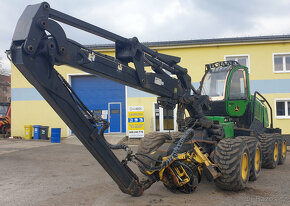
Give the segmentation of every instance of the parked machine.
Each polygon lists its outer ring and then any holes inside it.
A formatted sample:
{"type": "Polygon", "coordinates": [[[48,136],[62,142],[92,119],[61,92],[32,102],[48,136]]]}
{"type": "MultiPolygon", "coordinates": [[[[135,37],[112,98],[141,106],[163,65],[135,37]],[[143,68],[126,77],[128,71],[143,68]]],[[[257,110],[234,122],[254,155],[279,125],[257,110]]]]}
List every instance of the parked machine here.
{"type": "Polygon", "coordinates": [[[249,89],[249,80],[247,68],[233,61],[219,62],[206,65],[206,73],[202,80],[200,89],[196,90],[191,83],[191,79],[186,69],[178,65],[180,58],[159,53],[140,43],[136,37],[129,39],[120,36],[50,8],[49,4],[45,2],[40,4],[27,6],[17,24],[10,49],[12,62],[24,76],[38,91],[75,134],[117,184],[122,192],[135,196],[139,196],[155,182],[162,181],[166,188],[172,191],[178,191],[189,193],[195,190],[203,174],[211,181],[215,181],[218,187],[228,190],[238,190],[243,189],[249,180],[256,180],[260,173],[261,167],[275,168],[278,163],[284,163],[286,156],[286,141],[281,135],[281,129],[273,128],[271,107],[262,95],[256,92],[252,96],[249,89]],[[107,121],[93,115],[82,102],[63,77],[54,69],[54,65],[65,65],[74,67],[88,73],[102,76],[143,91],[157,95],[158,104],[162,107],[168,109],[178,108],[177,117],[179,132],[174,134],[162,133],[152,133],[145,135],[140,144],[137,153],[133,153],[127,145],[111,145],[104,139],[104,131],[110,126],[107,121]],[[78,43],[67,38],[64,31],[58,22],[66,24],[115,42],[116,58],[93,51],[78,43]],[[129,168],[128,162],[134,162],[148,179],[140,181],[136,174],[129,168]],[[127,151],[125,158],[121,161],[113,154],[112,149],[123,149],[127,151]],[[270,125],[267,117],[271,115],[270,125]],[[103,125],[100,130],[97,125],[103,125]]]}
{"type": "Polygon", "coordinates": [[[8,137],[10,136],[11,118],[11,103],[9,102],[2,102],[4,103],[0,103],[1,112],[0,121],[0,134],[3,135],[5,136],[3,137],[8,137]]]}

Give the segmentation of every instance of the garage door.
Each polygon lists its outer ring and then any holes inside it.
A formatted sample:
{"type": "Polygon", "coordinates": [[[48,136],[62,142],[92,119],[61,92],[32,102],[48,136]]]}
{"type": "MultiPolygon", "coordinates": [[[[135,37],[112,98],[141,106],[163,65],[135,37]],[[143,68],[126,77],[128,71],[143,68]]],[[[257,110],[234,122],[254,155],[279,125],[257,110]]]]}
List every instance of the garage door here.
{"type": "Polygon", "coordinates": [[[110,122],[110,128],[105,132],[114,133],[122,133],[126,132],[126,123],[125,119],[126,115],[125,110],[126,107],[125,102],[125,86],[121,84],[108,79],[103,78],[98,76],[88,75],[81,75],[79,76],[71,76],[71,84],[73,89],[80,98],[89,109],[96,115],[101,115],[102,117],[110,122]]]}

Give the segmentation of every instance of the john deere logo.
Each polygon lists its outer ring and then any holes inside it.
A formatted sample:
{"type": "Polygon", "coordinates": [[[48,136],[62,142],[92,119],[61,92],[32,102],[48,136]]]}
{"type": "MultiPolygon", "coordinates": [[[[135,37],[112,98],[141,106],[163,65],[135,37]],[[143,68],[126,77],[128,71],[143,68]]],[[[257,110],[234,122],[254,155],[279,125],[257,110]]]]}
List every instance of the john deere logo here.
{"type": "Polygon", "coordinates": [[[240,108],[238,107],[240,106],[235,106],[235,112],[238,112],[240,108]]]}

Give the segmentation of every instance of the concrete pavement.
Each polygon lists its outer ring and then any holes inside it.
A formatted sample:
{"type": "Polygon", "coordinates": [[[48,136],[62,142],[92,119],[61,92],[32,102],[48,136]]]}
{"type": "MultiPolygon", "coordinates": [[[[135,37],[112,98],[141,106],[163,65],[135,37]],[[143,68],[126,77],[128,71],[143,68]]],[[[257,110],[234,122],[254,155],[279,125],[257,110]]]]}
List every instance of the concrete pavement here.
{"type": "MultiPolygon", "coordinates": [[[[123,141],[126,137],[125,138],[125,133],[120,133],[122,134],[106,134],[104,135],[106,140],[111,144],[117,144],[123,141]]],[[[68,137],[63,139],[62,142],[63,143],[67,144],[82,145],[82,144],[79,140],[75,135],[72,135],[68,137]]]]}
{"type": "MultiPolygon", "coordinates": [[[[194,205],[213,205],[217,206],[248,205],[276,205],[283,206],[289,205],[290,197],[290,178],[289,174],[290,164],[290,158],[288,158],[284,165],[279,165],[275,170],[263,169],[258,181],[253,182],[249,182],[246,189],[239,192],[223,191],[215,187],[214,183],[207,182],[204,177],[198,187],[196,192],[190,194],[172,193],[164,187],[162,183],[158,182],[152,185],[141,197],[135,198],[122,193],[112,179],[85,148],[81,145],[73,144],[69,141],[77,143],[76,138],[64,140],[61,144],[53,144],[48,141],[0,140],[0,150],[10,151],[0,155],[0,163],[1,167],[0,174],[0,205],[11,206],[23,205],[38,206],[48,206],[52,205],[59,206],[84,205],[109,206],[118,205],[161,206],[166,205],[170,206],[183,205],[189,206],[194,205]]],[[[140,177],[144,177],[133,163],[128,166],[140,177]]],[[[119,159],[123,159],[126,151],[118,150],[114,152],[119,159]]],[[[137,148],[133,146],[134,153],[137,148]]]]}

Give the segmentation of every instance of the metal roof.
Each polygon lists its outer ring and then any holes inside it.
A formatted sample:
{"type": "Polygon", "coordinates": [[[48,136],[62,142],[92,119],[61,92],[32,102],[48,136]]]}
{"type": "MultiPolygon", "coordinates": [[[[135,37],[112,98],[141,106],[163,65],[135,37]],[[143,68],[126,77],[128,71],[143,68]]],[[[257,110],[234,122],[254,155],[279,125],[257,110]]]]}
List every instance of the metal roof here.
{"type": "MultiPolygon", "coordinates": [[[[170,41],[147,42],[143,42],[143,44],[149,47],[155,47],[184,46],[197,45],[218,44],[222,44],[249,43],[257,42],[274,41],[289,41],[290,39],[290,35],[274,35],[270,36],[260,36],[244,37],[224,38],[205,39],[191,40],[170,41]]],[[[111,49],[115,48],[115,44],[97,44],[93,45],[87,45],[85,46],[91,49],[111,49]]]]}

